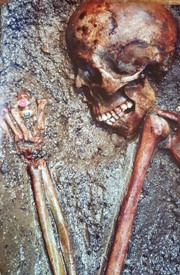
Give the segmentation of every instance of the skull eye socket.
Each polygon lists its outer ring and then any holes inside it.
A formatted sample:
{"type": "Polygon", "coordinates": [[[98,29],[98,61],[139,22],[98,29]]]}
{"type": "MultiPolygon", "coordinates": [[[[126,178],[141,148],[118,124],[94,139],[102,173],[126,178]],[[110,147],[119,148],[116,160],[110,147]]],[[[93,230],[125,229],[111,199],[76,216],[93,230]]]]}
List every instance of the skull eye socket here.
{"type": "Polygon", "coordinates": [[[80,68],[80,75],[85,82],[94,84],[101,85],[102,83],[102,78],[101,74],[98,70],[98,69],[95,68],[91,65],[85,62],[81,62],[78,65],[79,70],[80,68]]]}

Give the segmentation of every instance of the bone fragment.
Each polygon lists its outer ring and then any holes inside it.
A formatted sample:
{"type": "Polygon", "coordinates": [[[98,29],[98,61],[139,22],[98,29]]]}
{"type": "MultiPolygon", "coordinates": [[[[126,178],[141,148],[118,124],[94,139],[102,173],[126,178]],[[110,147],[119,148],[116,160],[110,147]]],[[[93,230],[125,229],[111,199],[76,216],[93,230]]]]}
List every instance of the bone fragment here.
{"type": "Polygon", "coordinates": [[[66,274],[62,256],[59,251],[56,244],[56,240],[55,240],[48,211],[46,204],[45,197],[43,191],[43,186],[41,182],[41,167],[42,163],[41,161],[37,164],[36,168],[32,163],[30,166],[30,172],[34,194],[34,196],[38,213],[40,223],[47,250],[48,254],[52,267],[53,271],[55,275],[64,275],[66,274]]]}
{"type": "Polygon", "coordinates": [[[23,140],[23,136],[19,129],[17,129],[14,125],[7,109],[5,109],[3,110],[4,114],[3,116],[5,121],[9,126],[13,132],[14,136],[14,138],[15,142],[19,142],[19,141],[23,140]]]}
{"type": "Polygon", "coordinates": [[[41,99],[36,101],[37,103],[37,126],[39,130],[44,130],[45,126],[44,111],[45,107],[47,103],[47,100],[45,99],[41,99]]]}
{"type": "Polygon", "coordinates": [[[11,112],[12,116],[18,125],[21,130],[25,141],[32,141],[33,139],[31,132],[28,130],[24,124],[22,119],[19,113],[19,112],[14,109],[11,109],[11,112]]]}
{"type": "Polygon", "coordinates": [[[10,133],[8,129],[7,124],[6,124],[4,119],[1,117],[0,118],[0,128],[4,131],[2,132],[6,132],[5,133],[8,139],[9,137],[10,139],[10,133]]]}
{"type": "Polygon", "coordinates": [[[172,153],[176,160],[180,163],[180,115],[176,113],[171,111],[167,111],[159,108],[153,109],[156,113],[164,118],[169,120],[172,121],[177,122],[177,129],[175,133],[173,136],[169,136],[168,144],[166,148],[171,150],[172,153]]]}
{"type": "Polygon", "coordinates": [[[152,154],[158,142],[169,135],[169,127],[167,122],[162,118],[157,115],[152,114],[146,118],[143,130],[140,144],[135,159],[133,171],[131,176],[127,193],[120,210],[119,216],[117,221],[116,228],[115,236],[106,271],[105,275],[120,275],[126,253],[129,239],[131,234],[133,223],[134,217],[135,215],[139,197],[142,189],[142,187],[152,154]]]}
{"type": "Polygon", "coordinates": [[[170,111],[165,110],[160,108],[153,108],[153,112],[155,112],[159,115],[163,117],[171,120],[177,122],[180,120],[180,115],[177,113],[170,111]]]}
{"type": "Polygon", "coordinates": [[[53,184],[51,176],[45,160],[41,159],[39,161],[41,167],[42,173],[42,177],[47,198],[51,207],[51,210],[53,214],[56,224],[59,235],[59,237],[64,258],[66,266],[67,272],[70,275],[74,275],[76,274],[76,270],[74,261],[73,252],[71,247],[69,235],[65,221],[58,201],[58,198],[56,190],[53,184]]]}

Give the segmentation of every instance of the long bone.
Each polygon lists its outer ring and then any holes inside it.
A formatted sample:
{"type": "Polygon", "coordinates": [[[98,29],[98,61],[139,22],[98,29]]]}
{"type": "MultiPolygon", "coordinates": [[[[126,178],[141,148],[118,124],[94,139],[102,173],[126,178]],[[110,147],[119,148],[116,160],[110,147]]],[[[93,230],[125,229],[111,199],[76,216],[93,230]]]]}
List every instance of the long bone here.
{"type": "Polygon", "coordinates": [[[64,275],[66,274],[62,256],[60,252],[57,247],[49,215],[47,205],[46,207],[45,195],[43,191],[43,186],[41,181],[42,175],[41,167],[42,163],[43,162],[39,160],[35,165],[31,163],[29,166],[29,169],[31,177],[31,181],[34,193],[34,196],[38,213],[40,223],[43,235],[50,260],[54,274],[59,275],[64,275]]]}
{"type": "Polygon", "coordinates": [[[58,200],[58,196],[55,188],[48,168],[45,160],[41,158],[37,161],[33,160],[27,161],[29,164],[29,169],[31,177],[35,200],[41,227],[42,229],[43,235],[53,271],[55,275],[62,275],[67,274],[72,275],[76,275],[76,270],[74,261],[73,252],[71,247],[69,234],[67,228],[58,200]],[[62,256],[58,248],[54,237],[48,210],[46,204],[46,199],[48,200],[51,212],[52,212],[56,225],[60,242],[62,252],[62,256]]]}
{"type": "Polygon", "coordinates": [[[130,238],[133,222],[137,207],[138,201],[142,188],[146,173],[154,150],[158,142],[165,138],[169,135],[169,126],[167,122],[162,118],[155,114],[152,114],[147,117],[145,121],[143,131],[139,148],[136,155],[133,171],[131,176],[127,193],[122,205],[117,221],[115,237],[113,243],[112,248],[106,270],[106,275],[119,275],[121,271],[126,253],[129,239],[130,238]]]}
{"type": "Polygon", "coordinates": [[[165,118],[176,122],[180,121],[180,116],[179,114],[172,111],[168,111],[160,108],[153,108],[153,111],[157,113],[159,115],[165,118]]]}
{"type": "Polygon", "coordinates": [[[65,262],[68,272],[69,275],[74,275],[76,274],[74,260],[73,253],[71,248],[69,235],[65,221],[58,201],[58,196],[53,184],[51,176],[45,160],[41,159],[39,161],[40,167],[41,165],[42,177],[43,181],[46,195],[48,200],[51,207],[51,210],[53,214],[56,224],[59,235],[59,237],[64,258],[65,262]]]}

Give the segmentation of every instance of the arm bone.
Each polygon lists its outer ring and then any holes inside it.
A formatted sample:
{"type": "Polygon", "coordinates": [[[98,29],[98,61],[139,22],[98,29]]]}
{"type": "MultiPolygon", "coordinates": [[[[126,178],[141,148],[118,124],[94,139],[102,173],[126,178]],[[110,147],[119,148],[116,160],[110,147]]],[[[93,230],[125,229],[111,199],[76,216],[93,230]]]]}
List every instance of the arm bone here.
{"type": "Polygon", "coordinates": [[[135,215],[139,197],[141,192],[146,173],[150,162],[151,157],[156,146],[159,141],[169,135],[169,127],[166,121],[162,118],[156,115],[151,115],[146,118],[141,139],[141,142],[136,155],[133,171],[131,176],[127,193],[122,205],[117,222],[115,236],[106,271],[106,275],[119,275],[121,271],[126,253],[128,244],[132,229],[134,217],[135,215]]]}
{"type": "MultiPolygon", "coordinates": [[[[66,274],[62,256],[59,251],[57,247],[53,232],[49,215],[43,191],[43,187],[41,181],[41,169],[37,162],[37,167],[32,164],[30,166],[30,172],[31,178],[34,194],[35,200],[39,218],[42,231],[46,246],[48,254],[52,267],[53,271],[55,275],[64,275],[66,274]]],[[[41,163],[40,161],[40,165],[41,167],[41,163]]]]}
{"type": "Polygon", "coordinates": [[[56,190],[53,184],[51,176],[45,160],[41,159],[42,160],[39,160],[42,172],[42,177],[45,189],[45,192],[48,200],[51,207],[51,210],[55,219],[60,240],[61,246],[61,247],[66,265],[68,272],[69,275],[74,275],[76,274],[76,270],[74,260],[73,253],[70,242],[69,234],[67,228],[66,223],[64,219],[63,214],[60,207],[56,190]]]}

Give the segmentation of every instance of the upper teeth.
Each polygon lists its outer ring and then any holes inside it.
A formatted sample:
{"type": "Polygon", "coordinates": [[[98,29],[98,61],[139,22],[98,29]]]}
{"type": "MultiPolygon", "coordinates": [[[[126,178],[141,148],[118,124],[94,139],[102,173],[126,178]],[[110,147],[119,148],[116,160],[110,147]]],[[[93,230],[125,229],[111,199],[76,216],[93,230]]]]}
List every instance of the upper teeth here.
{"type": "Polygon", "coordinates": [[[99,115],[97,119],[100,121],[106,122],[107,124],[112,125],[117,121],[115,120],[117,120],[124,115],[126,110],[131,108],[133,105],[133,103],[129,101],[127,101],[125,102],[119,106],[117,107],[113,110],[100,115],[99,115]]]}

